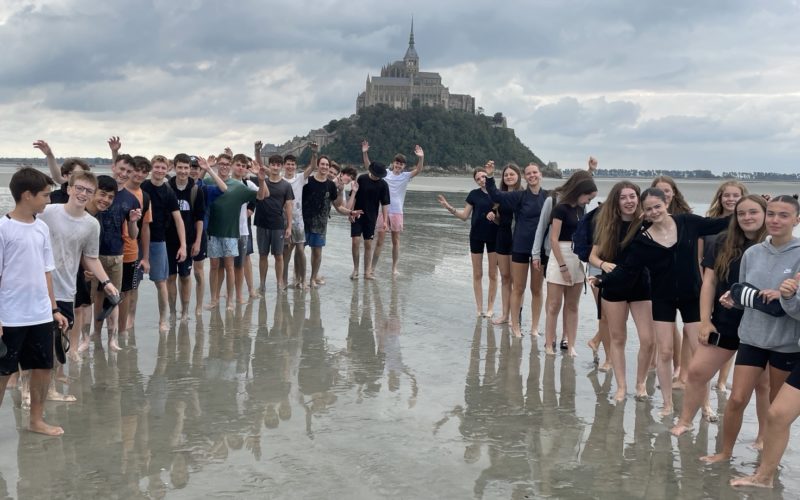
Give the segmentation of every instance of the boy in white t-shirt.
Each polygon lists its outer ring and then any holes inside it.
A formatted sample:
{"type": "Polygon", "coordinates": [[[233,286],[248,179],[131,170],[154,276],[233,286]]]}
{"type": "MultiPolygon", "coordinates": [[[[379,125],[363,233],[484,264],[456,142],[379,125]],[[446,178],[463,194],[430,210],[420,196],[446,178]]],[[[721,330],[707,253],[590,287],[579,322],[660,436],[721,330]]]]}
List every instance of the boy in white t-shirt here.
{"type": "MultiPolygon", "coordinates": [[[[417,144],[414,151],[418,159],[417,163],[412,171],[405,171],[406,159],[403,154],[396,154],[391,165],[391,169],[384,179],[389,187],[390,198],[389,213],[389,227],[392,237],[392,271],[393,275],[399,274],[397,268],[399,260],[400,240],[400,235],[403,231],[404,226],[403,215],[405,195],[408,185],[412,179],[422,172],[424,160],[424,150],[417,144]]],[[[383,224],[383,220],[379,216],[376,229],[377,233],[377,241],[373,255],[372,270],[377,269],[377,264],[384,242],[387,229],[383,224]]],[[[364,165],[368,170],[370,163],[368,155],[369,144],[365,139],[362,143],[362,153],[364,165]]]]}
{"type": "Polygon", "coordinates": [[[54,349],[54,325],[63,331],[68,327],[68,322],[58,309],[53,292],[51,273],[55,267],[48,226],[36,218],[47,206],[53,182],[51,178],[33,168],[27,167],[19,170],[12,176],[9,187],[15,202],[15,208],[0,219],[0,329],[7,352],[0,360],[0,404],[10,377],[20,369],[31,370],[31,400],[29,429],[33,432],[59,437],[64,432],[62,428],[45,423],[43,419],[44,406],[53,365],[54,349]]]}

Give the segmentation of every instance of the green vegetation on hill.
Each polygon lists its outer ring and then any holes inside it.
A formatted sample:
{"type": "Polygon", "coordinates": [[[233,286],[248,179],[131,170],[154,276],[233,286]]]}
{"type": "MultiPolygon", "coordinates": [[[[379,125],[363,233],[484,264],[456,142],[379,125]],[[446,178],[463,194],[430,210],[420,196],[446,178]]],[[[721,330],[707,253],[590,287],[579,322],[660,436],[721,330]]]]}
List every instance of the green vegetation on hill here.
{"type": "MultiPolygon", "coordinates": [[[[429,107],[422,107],[401,111],[381,104],[363,109],[354,117],[331,121],[325,128],[329,132],[336,132],[336,140],[322,149],[321,153],[328,155],[340,163],[361,164],[361,143],[364,138],[370,142],[370,159],[387,163],[399,152],[407,156],[409,164],[414,163],[413,147],[418,144],[425,148],[425,164],[443,167],[445,170],[463,172],[466,167],[481,166],[491,158],[499,167],[511,161],[523,166],[531,162],[537,163],[546,175],[561,175],[556,171],[550,172],[542,161],[516,137],[512,129],[495,126],[497,122],[491,117],[429,107]]],[[[308,150],[301,156],[301,162],[308,159],[308,150]]]]}

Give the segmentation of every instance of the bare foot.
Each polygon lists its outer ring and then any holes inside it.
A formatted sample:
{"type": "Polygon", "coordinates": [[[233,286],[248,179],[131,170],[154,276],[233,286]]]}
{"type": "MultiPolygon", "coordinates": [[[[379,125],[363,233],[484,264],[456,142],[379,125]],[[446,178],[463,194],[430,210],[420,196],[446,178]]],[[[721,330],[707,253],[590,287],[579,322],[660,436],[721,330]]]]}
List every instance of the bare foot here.
{"type": "Polygon", "coordinates": [[[729,392],[729,390],[726,384],[722,381],[718,381],[715,385],[715,389],[716,391],[725,393],[729,392]]]}
{"type": "Polygon", "coordinates": [[[353,271],[350,276],[350,279],[353,280],[357,280],[359,276],[359,274],[357,271],[353,271]]]}
{"type": "Polygon", "coordinates": [[[90,345],[88,337],[83,337],[79,343],[78,347],[76,352],[79,354],[87,351],[90,345]]]}
{"type": "Polygon", "coordinates": [[[732,479],[729,484],[734,487],[750,487],[769,488],[773,488],[773,477],[766,478],[755,475],[732,479]]]}
{"type": "Polygon", "coordinates": [[[64,374],[62,373],[56,376],[56,381],[67,384],[70,382],[70,378],[64,374]]]}
{"type": "Polygon", "coordinates": [[[492,320],[492,323],[496,325],[503,324],[507,323],[509,318],[501,316],[492,320]]]}
{"type": "Polygon", "coordinates": [[[229,301],[228,301],[226,305],[226,310],[229,311],[233,311],[235,310],[235,306],[233,302],[229,301]]]}
{"type": "Polygon", "coordinates": [[[47,395],[47,401],[68,402],[77,402],[76,396],[68,394],[63,394],[58,392],[51,388],[47,395]]]}
{"type": "Polygon", "coordinates": [[[598,351],[599,347],[598,344],[593,340],[595,339],[590,339],[587,343],[588,347],[592,350],[594,362],[599,364],[599,358],[598,351]]]}
{"type": "Polygon", "coordinates": [[[608,372],[612,367],[610,361],[606,360],[603,364],[598,367],[598,371],[603,372],[608,372]]]}
{"type": "Polygon", "coordinates": [[[400,275],[399,271],[397,269],[393,269],[392,271],[392,275],[395,276],[395,277],[400,275]]]}
{"type": "Polygon", "coordinates": [[[673,384],[680,381],[681,375],[681,370],[679,365],[678,367],[674,368],[673,375],[673,384]]]}
{"type": "Polygon", "coordinates": [[[219,302],[217,301],[210,301],[205,307],[206,310],[210,310],[215,308],[218,306],[219,302]]]}
{"type": "Polygon", "coordinates": [[[673,414],[674,410],[671,404],[668,406],[664,406],[660,412],[659,413],[659,417],[667,417],[673,414]]]}
{"type": "Polygon", "coordinates": [[[485,313],[485,317],[490,318],[492,318],[494,315],[493,311],[494,310],[490,309],[485,313]]]}
{"type": "Polygon", "coordinates": [[[521,338],[521,333],[520,326],[518,325],[512,325],[511,329],[512,335],[516,338],[521,338]]]}
{"type": "Polygon", "coordinates": [[[64,430],[58,426],[52,426],[45,423],[42,421],[37,423],[33,422],[30,423],[29,430],[32,432],[38,433],[50,436],[60,436],[64,434],[64,430]]]}
{"type": "Polygon", "coordinates": [[[678,379],[674,379],[673,381],[672,388],[674,390],[684,390],[685,386],[684,382],[678,379]]]}
{"type": "Polygon", "coordinates": [[[718,454],[709,455],[700,457],[700,460],[706,463],[711,464],[717,463],[730,460],[730,455],[722,453],[716,453],[718,454]]]}
{"type": "Polygon", "coordinates": [[[637,401],[641,401],[647,399],[648,397],[645,384],[638,384],[636,387],[636,393],[635,398],[637,401]]]}
{"type": "Polygon", "coordinates": [[[551,345],[546,345],[545,348],[545,354],[547,355],[554,356],[555,354],[555,352],[551,345]]]}
{"type": "MultiPolygon", "coordinates": [[[[116,335],[114,335],[109,339],[108,346],[110,351],[113,352],[117,352],[121,351],[121,348],[118,342],[116,335]]],[[[167,329],[168,331],[168,326],[167,329]]]]}
{"type": "Polygon", "coordinates": [[[195,311],[195,316],[202,316],[203,310],[203,308],[201,307],[197,307],[195,311]]]}
{"type": "Polygon", "coordinates": [[[678,422],[670,431],[673,436],[680,436],[685,433],[689,431],[693,430],[693,425],[689,424],[683,424],[678,422]]]}
{"type": "Polygon", "coordinates": [[[167,321],[163,321],[162,319],[159,324],[159,331],[162,332],[168,332],[170,327],[170,323],[167,321]]]}
{"type": "Polygon", "coordinates": [[[704,407],[702,410],[703,419],[710,423],[718,422],[719,418],[718,414],[710,407],[704,407]]]}
{"type": "Polygon", "coordinates": [[[568,355],[573,358],[576,358],[577,356],[577,351],[573,348],[575,347],[570,347],[568,350],[568,355]]]}
{"type": "Polygon", "coordinates": [[[758,437],[755,442],[754,442],[749,446],[753,449],[759,451],[763,450],[764,443],[763,438],[759,437],[758,437]]]}
{"type": "Polygon", "coordinates": [[[619,387],[615,393],[613,400],[618,403],[624,401],[626,397],[626,388],[624,387],[619,387]]]}
{"type": "MultiPolygon", "coordinates": [[[[325,283],[326,283],[324,278],[320,276],[321,277],[316,278],[315,282],[316,280],[317,285],[325,285],[325,283]]],[[[357,276],[357,273],[356,274],[357,276]]]]}
{"type": "Polygon", "coordinates": [[[374,273],[370,272],[369,273],[365,273],[365,274],[364,278],[367,280],[374,280],[375,278],[374,273]]]}

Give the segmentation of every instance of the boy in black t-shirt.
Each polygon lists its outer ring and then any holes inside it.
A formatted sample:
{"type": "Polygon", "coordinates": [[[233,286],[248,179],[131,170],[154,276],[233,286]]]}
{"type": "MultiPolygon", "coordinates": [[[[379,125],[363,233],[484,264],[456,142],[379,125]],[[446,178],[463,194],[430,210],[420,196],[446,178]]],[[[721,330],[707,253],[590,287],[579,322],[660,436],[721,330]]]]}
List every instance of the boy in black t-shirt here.
{"type": "Polygon", "coordinates": [[[278,288],[281,292],[286,289],[283,260],[284,241],[288,241],[291,234],[291,224],[287,222],[292,220],[294,193],[291,185],[281,177],[281,170],[283,166],[283,158],[279,155],[271,155],[268,160],[268,170],[269,176],[267,180],[270,196],[256,202],[255,221],[257,240],[259,251],[259,266],[260,290],[264,293],[268,264],[268,257],[271,252],[274,259],[276,279],[278,288]]]}
{"type": "Polygon", "coordinates": [[[372,270],[373,246],[373,239],[378,218],[383,218],[384,227],[388,227],[388,207],[390,203],[390,198],[388,185],[383,179],[387,174],[387,169],[382,163],[372,162],[369,166],[368,174],[363,174],[357,178],[358,188],[354,195],[354,209],[362,211],[363,215],[351,222],[351,228],[353,267],[351,279],[357,279],[358,275],[360,247],[363,237],[364,245],[364,279],[375,279],[372,270]]]}
{"type": "Polygon", "coordinates": [[[169,262],[167,255],[166,236],[168,231],[175,233],[179,241],[179,246],[176,256],[177,263],[183,262],[186,258],[186,250],[185,229],[177,198],[172,189],[168,186],[166,178],[169,166],[166,158],[158,154],[151,161],[151,179],[144,182],[141,187],[143,191],[149,195],[151,204],[152,220],[150,224],[149,267],[150,280],[154,282],[158,295],[158,304],[160,321],[159,329],[162,333],[169,329],[168,316],[168,294],[166,282],[169,262]],[[174,222],[174,226],[170,226],[170,220],[174,222]]]}
{"type": "Polygon", "coordinates": [[[167,283],[170,314],[175,314],[178,291],[177,282],[180,278],[181,321],[187,321],[191,290],[191,281],[192,267],[194,262],[193,258],[199,254],[202,248],[203,226],[205,215],[205,199],[203,191],[190,176],[192,159],[186,154],[181,153],[175,156],[173,161],[175,174],[167,183],[176,195],[185,230],[185,241],[187,246],[191,245],[189,254],[183,262],[177,262],[177,255],[180,245],[177,230],[173,228],[167,232],[168,276],[167,283]]]}

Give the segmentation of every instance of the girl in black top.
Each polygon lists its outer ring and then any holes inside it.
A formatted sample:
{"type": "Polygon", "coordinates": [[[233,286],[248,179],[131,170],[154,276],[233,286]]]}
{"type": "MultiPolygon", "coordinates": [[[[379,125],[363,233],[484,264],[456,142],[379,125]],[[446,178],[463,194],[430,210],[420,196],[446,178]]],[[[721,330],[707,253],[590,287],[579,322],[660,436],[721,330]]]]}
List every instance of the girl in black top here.
{"type": "MultiPolygon", "coordinates": [[[[767,203],[761,196],[749,195],[738,200],[733,211],[735,215],[731,220],[728,230],[717,237],[707,249],[702,264],[704,270],[700,299],[700,315],[699,344],[689,365],[681,415],[671,432],[678,436],[691,429],[694,417],[707,395],[708,384],[714,374],[733,358],[738,345],[738,329],[744,310],[724,308],[719,301],[720,297],[739,281],[739,266],[744,251],[752,245],[763,241],[766,235],[765,219],[767,203]],[[712,343],[708,341],[713,331],[712,343]]],[[[755,442],[763,442],[764,417],[769,404],[769,378],[763,377],[757,389],[757,411],[759,419],[759,434],[755,442]]]]}
{"type": "MultiPolygon", "coordinates": [[[[501,316],[493,320],[493,324],[503,324],[508,322],[510,316],[512,287],[512,260],[513,236],[514,208],[504,203],[494,202],[495,222],[498,226],[496,242],[496,256],[501,279],[501,291],[502,307],[501,316]]],[[[517,164],[509,163],[503,170],[501,175],[502,179],[500,190],[503,194],[521,191],[521,172],[517,164]]],[[[487,170],[494,170],[494,162],[490,160],[487,164],[487,170]]],[[[492,176],[487,176],[488,180],[492,176]]],[[[487,193],[489,190],[487,185],[487,193]]]]}
{"type": "Polygon", "coordinates": [[[701,279],[697,262],[697,240],[703,235],[714,234],[724,229],[729,222],[728,218],[712,219],[689,214],[675,215],[668,214],[666,198],[662,190],[651,188],[642,193],[641,204],[649,225],[633,224],[622,246],[630,246],[624,261],[609,273],[599,278],[600,287],[620,288],[638,279],[646,267],[650,271],[653,316],[658,352],[657,373],[664,400],[664,407],[660,414],[665,417],[673,412],[672,399],[672,383],[673,333],[677,311],[680,311],[685,328],[694,338],[698,335],[700,323],[699,300],[701,279]]]}
{"type": "MultiPolygon", "coordinates": [[[[624,400],[627,391],[625,349],[627,337],[627,321],[629,310],[633,317],[639,338],[639,352],[637,358],[636,387],[635,392],[637,399],[647,397],[645,384],[651,359],[655,350],[655,339],[653,329],[649,273],[644,272],[639,274],[636,281],[618,289],[607,287],[603,288],[600,293],[601,311],[607,322],[611,341],[610,356],[618,388],[613,399],[618,402],[624,400]]],[[[605,203],[600,206],[599,211],[594,220],[594,245],[588,262],[605,273],[613,271],[617,264],[623,263],[630,248],[622,249],[622,243],[633,221],[639,220],[642,216],[642,211],[639,201],[640,191],[638,186],[628,181],[622,181],[613,186],[605,203]]],[[[596,278],[589,278],[592,283],[596,278]]]]}
{"type": "Polygon", "coordinates": [[[585,206],[596,196],[597,188],[593,180],[587,179],[576,184],[574,188],[566,192],[553,210],[553,217],[550,229],[551,255],[546,272],[547,286],[545,340],[545,350],[548,355],[555,355],[554,348],[557,319],[563,303],[563,328],[568,345],[568,356],[576,357],[575,345],[578,321],[578,306],[581,290],[585,277],[582,263],[572,250],[572,235],[577,227],[578,222],[583,215],[585,206]]]}
{"type": "Polygon", "coordinates": [[[460,211],[451,206],[442,194],[437,195],[438,202],[453,215],[464,221],[471,218],[470,241],[470,248],[473,276],[473,286],[478,316],[492,317],[497,285],[497,263],[495,251],[497,228],[494,222],[495,215],[492,211],[493,204],[485,189],[486,173],[485,168],[476,168],[473,173],[473,179],[479,187],[468,194],[464,208],[460,211]],[[482,280],[483,275],[482,262],[484,247],[488,255],[488,271],[489,283],[487,311],[484,314],[482,303],[483,299],[482,280]]]}

